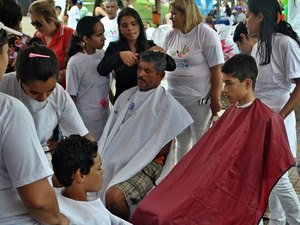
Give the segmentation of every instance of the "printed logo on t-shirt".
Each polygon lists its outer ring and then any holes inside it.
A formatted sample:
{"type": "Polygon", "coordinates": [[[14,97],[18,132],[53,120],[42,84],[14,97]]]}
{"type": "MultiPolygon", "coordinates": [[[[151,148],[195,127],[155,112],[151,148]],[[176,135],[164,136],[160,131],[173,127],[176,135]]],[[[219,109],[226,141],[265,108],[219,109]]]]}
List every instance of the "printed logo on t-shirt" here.
{"type": "Polygon", "coordinates": [[[184,69],[189,68],[188,59],[186,58],[185,57],[188,52],[189,52],[190,48],[185,45],[184,46],[181,50],[178,50],[174,51],[170,50],[170,55],[174,58],[176,65],[177,68],[184,69]]]}
{"type": "Polygon", "coordinates": [[[117,34],[117,27],[113,27],[115,28],[109,30],[109,34],[112,36],[118,35],[117,34]]]}
{"type": "Polygon", "coordinates": [[[183,50],[179,50],[173,51],[171,50],[170,52],[171,56],[177,56],[179,58],[183,58],[189,51],[190,50],[189,47],[188,48],[185,44],[183,48],[181,49],[183,50]]]}

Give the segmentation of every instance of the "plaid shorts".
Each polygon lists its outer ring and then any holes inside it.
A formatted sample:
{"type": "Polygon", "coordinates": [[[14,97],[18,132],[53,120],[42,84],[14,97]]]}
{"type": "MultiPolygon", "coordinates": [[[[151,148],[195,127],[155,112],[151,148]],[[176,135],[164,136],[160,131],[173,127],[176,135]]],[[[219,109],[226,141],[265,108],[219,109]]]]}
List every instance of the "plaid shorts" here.
{"type": "Polygon", "coordinates": [[[124,193],[127,204],[130,208],[133,204],[136,204],[140,202],[144,197],[155,185],[155,181],[157,180],[161,173],[164,166],[153,161],[152,161],[141,171],[129,179],[125,181],[115,185],[113,186],[118,188],[124,193]]]}

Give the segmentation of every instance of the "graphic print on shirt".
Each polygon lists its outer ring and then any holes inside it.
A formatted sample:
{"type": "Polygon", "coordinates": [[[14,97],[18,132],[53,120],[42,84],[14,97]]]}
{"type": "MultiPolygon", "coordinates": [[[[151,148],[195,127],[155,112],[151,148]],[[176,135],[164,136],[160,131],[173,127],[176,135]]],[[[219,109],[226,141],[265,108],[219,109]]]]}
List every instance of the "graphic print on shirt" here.
{"type": "Polygon", "coordinates": [[[190,48],[185,44],[183,48],[180,50],[170,50],[170,54],[174,59],[176,63],[176,67],[182,69],[186,69],[190,67],[188,62],[188,58],[186,58],[187,53],[189,52],[190,48]]]}
{"type": "Polygon", "coordinates": [[[117,34],[117,29],[119,28],[115,27],[112,29],[111,29],[108,31],[110,36],[116,36],[117,34]]]}

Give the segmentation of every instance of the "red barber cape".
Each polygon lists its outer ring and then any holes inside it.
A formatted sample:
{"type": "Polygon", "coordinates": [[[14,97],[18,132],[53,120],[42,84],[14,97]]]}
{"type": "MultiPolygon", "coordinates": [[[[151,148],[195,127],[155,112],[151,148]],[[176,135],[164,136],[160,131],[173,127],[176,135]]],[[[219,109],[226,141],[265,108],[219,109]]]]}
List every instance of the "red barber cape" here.
{"type": "Polygon", "coordinates": [[[257,99],[249,107],[242,109],[238,108],[234,105],[227,109],[223,115],[207,132],[190,151],[174,168],[162,182],[152,191],[145,198],[138,206],[130,221],[135,225],[254,225],[258,223],[263,214],[267,204],[269,193],[278,180],[295,162],[290,150],[284,125],[282,118],[257,99]]]}

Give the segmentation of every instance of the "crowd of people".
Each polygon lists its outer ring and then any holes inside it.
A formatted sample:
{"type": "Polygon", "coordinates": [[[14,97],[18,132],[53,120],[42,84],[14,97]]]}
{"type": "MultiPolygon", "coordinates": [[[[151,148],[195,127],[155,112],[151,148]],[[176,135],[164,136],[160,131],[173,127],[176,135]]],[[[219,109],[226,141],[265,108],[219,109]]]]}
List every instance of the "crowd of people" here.
{"type": "MultiPolygon", "coordinates": [[[[194,0],[174,0],[170,2],[169,22],[171,27],[160,46],[147,38],[143,20],[131,1],[105,0],[95,0],[93,12],[89,12],[81,0],[67,0],[65,10],[58,7],[53,0],[35,0],[28,8],[32,26],[37,30],[32,37],[22,33],[21,23],[22,17],[21,8],[15,0],[0,0],[0,196],[0,224],[79,224],[96,225],[117,224],[195,224],[262,224],[262,216],[268,204],[269,210],[269,225],[300,224],[300,202],[288,176],[289,167],[295,166],[297,145],[295,108],[300,104],[300,43],[299,36],[283,15],[280,3],[276,0],[248,0],[246,4],[239,0],[233,9],[244,14],[236,24],[232,38],[239,51],[235,56],[224,58],[223,47],[217,32],[206,22],[194,0]],[[221,115],[222,106],[221,99],[222,94],[229,99],[230,107],[221,115]],[[224,209],[224,201],[230,203],[224,209]]],[[[233,15],[230,7],[225,5],[224,13],[229,17],[233,15]]]]}

